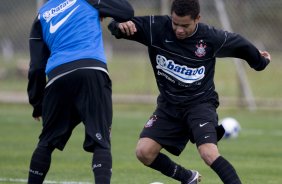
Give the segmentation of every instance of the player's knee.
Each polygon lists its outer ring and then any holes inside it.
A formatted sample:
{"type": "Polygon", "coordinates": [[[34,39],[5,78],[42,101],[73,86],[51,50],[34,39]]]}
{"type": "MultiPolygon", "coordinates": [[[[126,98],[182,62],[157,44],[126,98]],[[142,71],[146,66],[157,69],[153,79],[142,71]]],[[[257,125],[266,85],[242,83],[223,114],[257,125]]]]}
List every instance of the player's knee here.
{"type": "Polygon", "coordinates": [[[145,165],[150,165],[159,153],[161,146],[157,144],[153,141],[149,139],[145,138],[141,139],[140,139],[137,145],[136,150],[136,156],[140,162],[141,162],[145,165]]]}
{"type": "Polygon", "coordinates": [[[137,157],[139,161],[143,162],[144,158],[143,159],[144,155],[143,150],[138,147],[137,147],[135,151],[136,157],[137,157]]]}
{"type": "Polygon", "coordinates": [[[137,147],[136,150],[136,156],[140,162],[141,162],[145,165],[149,165],[153,162],[154,158],[154,154],[148,150],[144,148],[140,147],[137,147]]]}
{"type": "Polygon", "coordinates": [[[209,164],[209,166],[220,156],[218,150],[217,146],[213,144],[211,144],[207,143],[209,144],[204,144],[199,146],[198,149],[199,153],[201,157],[208,166],[209,164]]]}

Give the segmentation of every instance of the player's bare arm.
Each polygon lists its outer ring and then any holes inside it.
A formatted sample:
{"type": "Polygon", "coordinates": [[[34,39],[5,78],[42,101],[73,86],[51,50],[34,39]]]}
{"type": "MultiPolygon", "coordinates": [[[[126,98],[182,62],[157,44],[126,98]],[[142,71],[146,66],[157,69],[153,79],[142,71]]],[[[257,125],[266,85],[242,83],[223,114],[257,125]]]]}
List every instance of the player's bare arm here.
{"type": "Polygon", "coordinates": [[[118,23],[118,27],[121,31],[122,33],[127,35],[128,36],[134,35],[134,34],[137,30],[135,24],[131,21],[125,21],[127,22],[118,23]]]}

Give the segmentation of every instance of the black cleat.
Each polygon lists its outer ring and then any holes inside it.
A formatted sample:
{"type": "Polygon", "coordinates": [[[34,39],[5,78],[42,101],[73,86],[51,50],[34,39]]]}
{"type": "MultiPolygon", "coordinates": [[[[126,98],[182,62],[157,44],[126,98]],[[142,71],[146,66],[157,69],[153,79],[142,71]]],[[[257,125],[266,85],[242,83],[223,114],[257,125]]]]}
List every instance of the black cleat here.
{"type": "Polygon", "coordinates": [[[184,183],[183,181],[181,184],[198,184],[201,180],[201,176],[199,172],[194,170],[191,170],[192,174],[192,175],[187,182],[184,183]]]}

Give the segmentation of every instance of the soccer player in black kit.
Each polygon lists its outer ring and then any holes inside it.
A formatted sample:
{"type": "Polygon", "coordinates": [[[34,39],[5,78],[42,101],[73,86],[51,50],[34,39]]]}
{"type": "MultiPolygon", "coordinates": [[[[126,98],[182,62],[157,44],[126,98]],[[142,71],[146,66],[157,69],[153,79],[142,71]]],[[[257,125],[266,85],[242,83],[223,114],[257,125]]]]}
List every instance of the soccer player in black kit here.
{"type": "Polygon", "coordinates": [[[126,0],[48,0],[39,10],[31,29],[29,42],[30,50],[30,63],[28,73],[28,93],[29,101],[33,108],[32,116],[37,120],[42,119],[43,128],[39,136],[39,140],[31,158],[28,175],[28,184],[42,184],[50,168],[52,160],[52,155],[55,149],[63,151],[73,131],[78,124],[83,123],[85,130],[85,138],[83,144],[83,149],[92,154],[91,169],[93,172],[95,184],[110,184],[112,173],[111,135],[112,117],[112,86],[107,67],[107,60],[104,50],[102,33],[101,20],[106,17],[111,17],[123,21],[130,20],[134,15],[134,11],[130,3],[126,0]]]}
{"type": "Polygon", "coordinates": [[[234,57],[243,59],[254,69],[258,71],[263,70],[269,63],[271,58],[268,52],[259,50],[251,43],[240,35],[217,29],[208,25],[199,22],[200,16],[200,8],[198,0],[174,0],[171,7],[171,16],[149,16],[135,17],[130,21],[120,23],[113,20],[108,27],[112,34],[117,38],[123,38],[139,42],[147,46],[150,59],[160,93],[157,100],[157,107],[155,111],[144,127],[137,145],[136,152],[137,158],[145,165],[160,172],[165,175],[179,181],[183,184],[197,184],[200,180],[200,175],[198,171],[186,169],[173,161],[167,156],[159,151],[163,148],[175,155],[179,156],[189,141],[196,144],[199,154],[204,161],[220,178],[224,184],[240,184],[242,183],[234,168],[224,157],[220,155],[217,144],[224,132],[223,127],[218,125],[218,115],[216,111],[219,104],[218,95],[215,90],[214,77],[216,57],[234,57]]]}

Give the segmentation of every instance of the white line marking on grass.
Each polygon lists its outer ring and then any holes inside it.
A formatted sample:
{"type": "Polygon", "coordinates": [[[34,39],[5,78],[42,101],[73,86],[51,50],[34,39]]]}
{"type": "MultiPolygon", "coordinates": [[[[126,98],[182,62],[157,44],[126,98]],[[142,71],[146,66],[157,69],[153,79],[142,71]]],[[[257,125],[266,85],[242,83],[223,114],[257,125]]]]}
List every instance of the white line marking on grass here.
{"type": "MultiPolygon", "coordinates": [[[[48,181],[44,181],[44,184],[94,184],[89,182],[84,182],[68,181],[52,181],[46,180],[48,181]]],[[[20,183],[27,183],[27,180],[26,179],[22,179],[8,178],[0,178],[0,183],[2,182],[6,182],[11,183],[9,182],[20,183]]]]}

